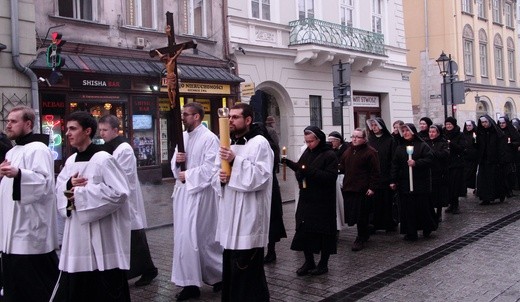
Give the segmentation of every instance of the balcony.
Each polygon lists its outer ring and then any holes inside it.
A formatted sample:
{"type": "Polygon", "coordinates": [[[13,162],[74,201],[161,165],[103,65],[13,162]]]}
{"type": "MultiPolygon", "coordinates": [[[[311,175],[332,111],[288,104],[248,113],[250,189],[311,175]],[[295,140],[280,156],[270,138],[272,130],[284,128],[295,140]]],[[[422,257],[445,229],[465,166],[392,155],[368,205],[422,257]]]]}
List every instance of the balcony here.
{"type": "Polygon", "coordinates": [[[303,63],[312,60],[318,60],[314,64],[321,64],[327,61],[332,61],[335,55],[348,55],[353,60],[361,57],[368,58],[370,62],[374,61],[381,62],[386,55],[383,34],[376,33],[347,26],[310,18],[291,21],[289,24],[290,28],[289,45],[297,48],[299,52],[296,63],[303,63]],[[314,47],[313,49],[301,47],[302,46],[321,46],[320,49],[314,47]],[[324,51],[323,47],[328,50],[324,51]]]}

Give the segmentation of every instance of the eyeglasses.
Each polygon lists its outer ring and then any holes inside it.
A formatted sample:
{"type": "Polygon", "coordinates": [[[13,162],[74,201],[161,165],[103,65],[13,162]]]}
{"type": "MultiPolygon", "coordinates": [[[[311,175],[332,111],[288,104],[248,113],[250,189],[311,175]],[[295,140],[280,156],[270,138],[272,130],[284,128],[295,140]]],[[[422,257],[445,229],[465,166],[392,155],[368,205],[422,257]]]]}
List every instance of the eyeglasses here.
{"type": "Polygon", "coordinates": [[[181,116],[185,117],[197,114],[198,113],[187,113],[185,112],[181,114],[183,115],[181,116]]]}
{"type": "Polygon", "coordinates": [[[305,144],[311,144],[317,141],[318,140],[307,140],[309,141],[304,141],[305,144]]]}
{"type": "Polygon", "coordinates": [[[236,120],[243,117],[242,115],[232,115],[228,117],[230,118],[228,119],[232,120],[236,120]]]}
{"type": "Polygon", "coordinates": [[[349,138],[354,139],[364,139],[364,137],[362,136],[357,136],[353,135],[349,138]]]}

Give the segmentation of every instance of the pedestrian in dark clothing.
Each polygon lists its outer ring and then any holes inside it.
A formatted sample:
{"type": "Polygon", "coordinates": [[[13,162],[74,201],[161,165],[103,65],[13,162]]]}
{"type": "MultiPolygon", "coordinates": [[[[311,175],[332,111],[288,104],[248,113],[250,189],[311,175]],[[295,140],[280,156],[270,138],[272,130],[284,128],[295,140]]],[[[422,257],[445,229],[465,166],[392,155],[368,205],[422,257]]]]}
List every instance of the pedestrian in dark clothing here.
{"type": "Polygon", "coordinates": [[[464,179],[464,164],[465,140],[461,132],[456,119],[452,117],[448,117],[445,121],[444,136],[448,143],[450,148],[449,167],[449,207],[444,211],[447,213],[458,214],[460,213],[459,204],[459,197],[463,197],[467,195],[467,190],[464,179]]]}
{"type": "Polygon", "coordinates": [[[476,189],[476,177],[478,164],[477,159],[478,156],[476,140],[477,134],[477,127],[474,121],[470,120],[466,120],[463,132],[463,136],[465,140],[466,146],[464,157],[465,180],[467,188],[476,189]]]}
{"type": "Polygon", "coordinates": [[[4,133],[0,131],[0,163],[4,161],[6,153],[12,148],[12,143],[10,139],[4,133]]]}
{"type": "Polygon", "coordinates": [[[390,180],[390,172],[393,155],[396,147],[396,143],[386,126],[382,118],[376,118],[367,120],[368,132],[368,145],[374,148],[378,153],[380,169],[380,176],[379,181],[374,185],[375,193],[373,198],[373,218],[371,223],[375,230],[395,231],[397,225],[392,215],[393,191],[389,188],[390,180]]]}
{"type": "Polygon", "coordinates": [[[430,196],[431,190],[431,185],[430,170],[433,160],[433,154],[429,146],[418,136],[418,132],[413,124],[405,124],[401,129],[401,135],[403,138],[403,143],[397,147],[392,162],[390,188],[398,190],[400,201],[400,210],[401,216],[400,233],[405,234],[404,239],[408,241],[416,241],[418,238],[417,231],[422,229],[424,237],[429,237],[432,231],[437,230],[437,224],[430,196]],[[413,183],[413,190],[411,190],[410,181],[409,167],[412,167],[413,183]],[[409,159],[407,152],[407,147],[413,147],[412,159],[409,159]]]}
{"type": "Polygon", "coordinates": [[[430,127],[428,144],[432,150],[434,159],[431,169],[432,185],[432,190],[431,197],[433,206],[436,210],[436,214],[437,222],[442,221],[442,208],[448,206],[449,202],[449,161],[450,151],[448,143],[442,135],[442,126],[438,125],[432,125],[430,127]]]}
{"type": "MultiPolygon", "coordinates": [[[[518,149],[514,154],[515,164],[516,174],[515,172],[516,177],[516,181],[513,187],[514,190],[519,190],[520,188],[520,149],[518,149]]],[[[511,121],[514,128],[520,133],[520,119],[514,117],[511,121]]]]}
{"type": "MultiPolygon", "coordinates": [[[[287,238],[285,227],[283,221],[283,213],[281,192],[278,180],[276,175],[276,171],[278,168],[280,160],[280,149],[277,138],[272,137],[277,134],[267,127],[261,124],[257,124],[260,130],[262,136],[264,136],[268,141],[274,154],[273,178],[272,193],[270,218],[269,233],[269,240],[267,249],[267,253],[264,258],[264,264],[268,264],[277,260],[275,248],[276,242],[279,242],[283,238],[287,238]]],[[[269,116],[266,124],[270,121],[269,116]]]]}
{"type": "Polygon", "coordinates": [[[327,140],[331,143],[333,151],[335,152],[338,159],[342,156],[344,152],[348,149],[351,143],[346,142],[339,132],[335,131],[332,131],[328,136],[327,140]]]}
{"type": "Polygon", "coordinates": [[[429,138],[429,127],[433,124],[432,120],[428,117],[422,117],[419,121],[419,130],[418,134],[420,138],[424,141],[427,141],[429,138]]]}
{"type": "Polygon", "coordinates": [[[477,135],[478,165],[479,163],[477,178],[477,195],[481,201],[480,205],[488,205],[496,199],[504,201],[506,193],[504,184],[505,180],[505,175],[502,169],[505,163],[503,159],[506,157],[507,141],[506,137],[492,118],[487,114],[480,117],[478,121],[477,131],[477,135]]]}
{"type": "Polygon", "coordinates": [[[340,173],[346,174],[343,180],[342,192],[345,205],[345,220],[349,226],[357,225],[357,236],[352,246],[352,251],[360,251],[368,240],[370,235],[369,230],[369,216],[376,185],[379,181],[380,173],[380,169],[377,150],[369,146],[368,147],[366,134],[362,129],[356,128],[352,135],[352,144],[348,150],[344,153],[340,160],[339,167],[340,173]]]}
{"type": "Polygon", "coordinates": [[[512,190],[516,181],[516,172],[515,159],[517,153],[520,146],[520,135],[514,127],[511,122],[507,117],[500,117],[498,120],[498,124],[500,128],[503,132],[506,137],[507,142],[507,146],[505,154],[507,156],[503,159],[504,163],[503,165],[505,176],[505,183],[506,197],[513,197],[514,195],[512,190]]]}
{"type": "Polygon", "coordinates": [[[404,124],[405,123],[401,120],[397,120],[393,122],[393,129],[392,136],[394,139],[395,144],[396,146],[401,143],[400,142],[402,138],[400,134],[400,129],[404,124]]]}
{"type": "Polygon", "coordinates": [[[336,254],[336,180],[338,172],[338,159],[326,141],[326,135],[316,126],[307,126],[304,131],[304,136],[307,147],[297,163],[287,159],[282,160],[288,167],[294,171],[300,188],[299,197],[296,213],[296,231],[291,246],[291,250],[303,251],[305,256],[305,263],[297,271],[297,275],[301,276],[309,274],[314,275],[320,275],[328,272],[328,261],[330,254],[336,254]],[[321,257],[317,267],[314,261],[314,253],[321,253],[321,257]]]}

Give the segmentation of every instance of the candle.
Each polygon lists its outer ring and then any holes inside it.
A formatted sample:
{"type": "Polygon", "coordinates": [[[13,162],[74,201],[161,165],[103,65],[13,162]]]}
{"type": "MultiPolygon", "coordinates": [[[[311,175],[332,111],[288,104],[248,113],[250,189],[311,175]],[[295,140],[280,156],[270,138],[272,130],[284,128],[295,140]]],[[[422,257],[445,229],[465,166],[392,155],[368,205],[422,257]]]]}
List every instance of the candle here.
{"type": "MultiPolygon", "coordinates": [[[[409,166],[409,178],[410,192],[413,192],[413,173],[412,166],[409,166]]],[[[414,152],[414,147],[412,146],[407,146],[406,149],[406,151],[408,155],[408,160],[412,160],[413,150],[414,152]]]]}
{"type": "MultiPolygon", "coordinates": [[[[219,121],[220,143],[220,147],[230,148],[230,139],[229,116],[229,111],[228,107],[218,108],[219,121]]],[[[229,176],[231,172],[231,167],[229,162],[225,160],[221,160],[221,169],[229,176]]]]}
{"type": "MultiPolygon", "coordinates": [[[[287,158],[287,151],[286,146],[283,146],[282,151],[282,158],[285,159],[287,158]]],[[[283,166],[283,180],[286,181],[286,164],[284,161],[283,166]]]]}
{"type": "Polygon", "coordinates": [[[508,144],[512,143],[511,142],[511,138],[509,136],[508,138],[508,144]]]}
{"type": "Polygon", "coordinates": [[[476,142],[476,138],[477,136],[475,132],[473,132],[472,136],[473,134],[473,138],[475,144],[476,142]]]}
{"type": "MultiPolygon", "coordinates": [[[[305,188],[307,187],[306,180],[307,179],[303,178],[302,183],[302,188],[306,189],[305,188]]],[[[305,168],[305,165],[302,165],[302,170],[306,169],[305,168]]]]}

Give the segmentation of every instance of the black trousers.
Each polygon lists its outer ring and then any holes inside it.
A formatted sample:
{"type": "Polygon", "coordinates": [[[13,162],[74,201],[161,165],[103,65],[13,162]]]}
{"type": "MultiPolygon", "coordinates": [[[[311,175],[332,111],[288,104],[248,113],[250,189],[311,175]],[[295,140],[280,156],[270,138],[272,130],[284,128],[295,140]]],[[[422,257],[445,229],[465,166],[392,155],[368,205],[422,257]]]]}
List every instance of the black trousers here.
{"type": "Polygon", "coordinates": [[[131,230],[131,248],[130,269],[127,273],[127,278],[131,279],[144,274],[150,274],[156,271],[157,269],[154,264],[151,257],[145,231],[146,230],[142,229],[137,230],[131,230]]]}
{"type": "Polygon", "coordinates": [[[260,302],[269,301],[270,298],[264,270],[263,258],[264,252],[264,248],[254,248],[247,250],[232,250],[224,249],[223,258],[223,278],[222,301],[227,302],[247,301],[260,302]]]}
{"type": "Polygon", "coordinates": [[[48,302],[58,278],[59,273],[58,264],[59,260],[55,251],[44,254],[28,255],[7,254],[1,253],[1,284],[4,291],[4,295],[0,297],[0,301],[14,302],[23,301],[48,302]]]}

